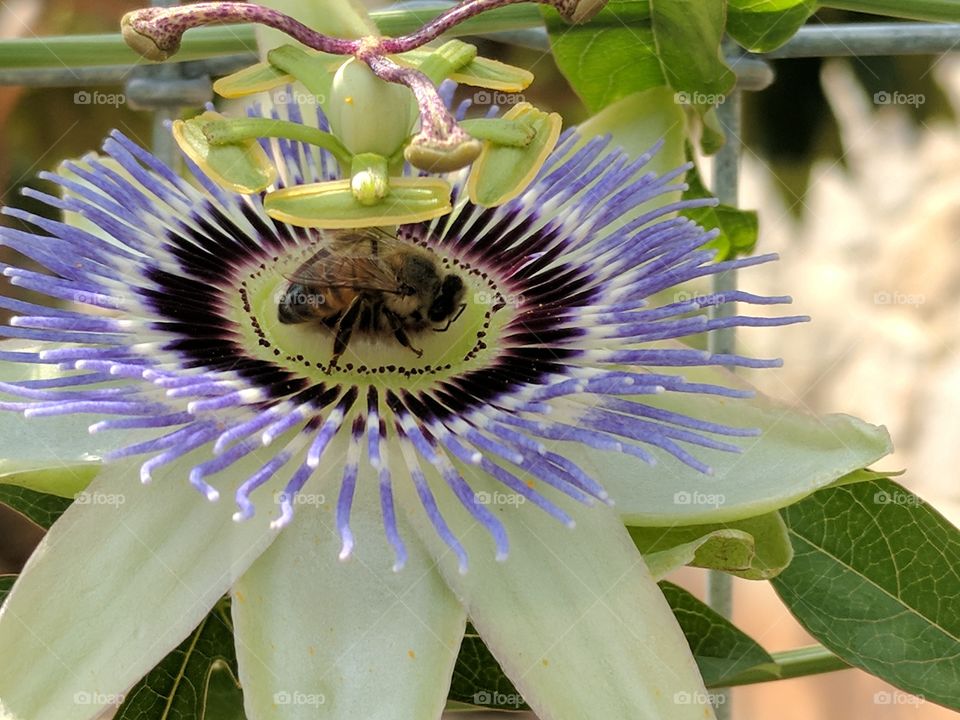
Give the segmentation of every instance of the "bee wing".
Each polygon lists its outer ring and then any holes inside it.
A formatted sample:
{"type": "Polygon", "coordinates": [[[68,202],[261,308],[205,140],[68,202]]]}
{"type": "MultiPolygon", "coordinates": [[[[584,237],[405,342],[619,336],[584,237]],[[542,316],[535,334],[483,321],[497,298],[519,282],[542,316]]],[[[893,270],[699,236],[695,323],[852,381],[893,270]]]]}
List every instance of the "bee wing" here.
{"type": "Polygon", "coordinates": [[[385,256],[392,252],[399,251],[407,252],[416,251],[410,244],[399,239],[396,236],[379,227],[372,227],[333,232],[328,242],[333,253],[356,257],[370,257],[385,256]]]}
{"type": "Polygon", "coordinates": [[[300,284],[318,290],[325,288],[345,288],[360,292],[367,291],[377,291],[391,293],[398,293],[400,289],[395,275],[392,270],[376,257],[369,255],[364,256],[342,255],[322,250],[295,271],[284,276],[288,281],[300,284]]]}

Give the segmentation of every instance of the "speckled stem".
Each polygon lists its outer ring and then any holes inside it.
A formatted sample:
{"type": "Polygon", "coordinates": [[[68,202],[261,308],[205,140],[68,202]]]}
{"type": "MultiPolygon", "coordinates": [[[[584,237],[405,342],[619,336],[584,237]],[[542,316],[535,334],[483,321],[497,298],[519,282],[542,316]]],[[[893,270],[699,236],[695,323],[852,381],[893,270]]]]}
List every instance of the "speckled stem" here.
{"type": "MultiPolygon", "coordinates": [[[[482,13],[505,6],[532,0],[466,0],[462,3],[441,14],[413,33],[395,38],[385,38],[380,41],[378,52],[389,54],[403,53],[420,47],[438,37],[460,23],[482,13]]],[[[533,0],[532,1],[553,6],[567,22],[582,22],[589,18],[605,4],[605,0],[594,1],[584,0],[533,0]]]]}
{"type": "Polygon", "coordinates": [[[436,88],[426,75],[414,69],[403,67],[383,56],[372,52],[365,52],[358,55],[371,69],[377,76],[386,81],[406,85],[413,92],[419,107],[422,129],[418,136],[423,140],[434,144],[452,147],[469,140],[470,136],[461,128],[447,109],[436,88]]]}
{"type": "Polygon", "coordinates": [[[315,31],[291,17],[276,10],[252,3],[240,2],[207,2],[168,8],[147,8],[127,13],[122,22],[124,33],[130,43],[130,31],[153,43],[158,51],[153,59],[164,59],[174,54],[179,47],[183,33],[190,29],[210,24],[258,23],[281,31],[307,46],[324,52],[341,55],[353,55],[360,46],[360,41],[331,37],[315,31]]]}

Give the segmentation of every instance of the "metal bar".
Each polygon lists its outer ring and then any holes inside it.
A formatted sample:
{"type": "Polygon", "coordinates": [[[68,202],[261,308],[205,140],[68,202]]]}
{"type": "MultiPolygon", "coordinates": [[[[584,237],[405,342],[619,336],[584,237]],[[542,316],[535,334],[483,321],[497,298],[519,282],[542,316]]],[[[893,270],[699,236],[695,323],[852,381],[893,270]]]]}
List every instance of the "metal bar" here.
{"type": "Polygon", "coordinates": [[[796,58],[809,57],[932,54],[939,54],[960,48],[960,23],[939,24],[904,22],[804,26],[789,41],[779,48],[763,55],[769,58],[796,58]]]}
{"type": "MultiPolygon", "coordinates": [[[[39,87],[82,87],[120,85],[129,79],[131,72],[138,67],[155,67],[151,66],[117,65],[64,68],[34,68],[0,69],[0,85],[19,85],[39,87]]],[[[248,66],[256,61],[256,55],[245,53],[177,63],[182,77],[191,78],[226,75],[248,66]]]]}
{"type": "MultiPolygon", "coordinates": [[[[179,108],[175,104],[155,107],[152,122],[152,151],[160,160],[176,170],[179,166],[179,152],[167,124],[177,116],[179,108]]],[[[165,80],[174,80],[181,77],[179,64],[172,64],[164,67],[150,68],[152,77],[147,82],[161,82],[165,80]]],[[[179,0],[151,0],[151,7],[169,7],[179,4],[179,0]]]]}
{"type": "MultiPolygon", "coordinates": [[[[122,86],[130,77],[132,72],[139,68],[158,68],[154,65],[135,66],[129,65],[115,65],[64,69],[40,68],[0,69],[0,86],[66,87],[122,86]]],[[[257,62],[256,54],[239,54],[181,63],[169,63],[168,66],[179,66],[182,78],[218,77],[229,74],[257,62]]],[[[759,91],[771,85],[775,77],[772,67],[760,57],[741,56],[732,67],[737,76],[737,87],[744,90],[759,91]]]]}
{"type": "MultiPolygon", "coordinates": [[[[737,206],[739,191],[739,168],[741,148],[741,92],[735,89],[717,109],[717,119],[723,127],[726,141],[714,159],[713,172],[713,191],[721,203],[732,206],[737,206]]],[[[709,571],[707,579],[708,604],[721,615],[728,618],[732,615],[733,603],[733,591],[732,578],[729,574],[718,571],[709,571]]],[[[734,327],[712,331],[707,339],[710,352],[720,354],[731,354],[735,352],[736,339],[734,327]]],[[[717,720],[730,720],[732,714],[730,688],[721,688],[716,690],[713,704],[717,720]]],[[[737,289],[737,271],[728,271],[713,277],[713,292],[718,293],[737,289]]],[[[735,314],[736,310],[732,303],[714,308],[713,317],[723,317],[735,314]]]]}
{"type": "MultiPolygon", "coordinates": [[[[742,56],[746,58],[795,58],[821,56],[855,56],[921,54],[938,54],[960,48],[960,23],[939,24],[904,22],[887,23],[841,24],[802,27],[786,44],[769,53],[742,56]]],[[[93,72],[93,68],[65,68],[57,53],[70,57],[65,48],[92,41],[104,49],[100,54],[110,66],[129,68],[134,66],[118,65],[116,60],[130,55],[119,34],[90,36],[66,36],[0,41],[0,85],[27,84],[45,86],[68,86],[81,84],[73,76],[78,72],[93,72]],[[42,69],[49,71],[50,75],[33,75],[42,69]]],[[[186,36],[179,56],[195,60],[200,47],[209,47],[208,55],[230,55],[229,62],[236,62],[237,56],[244,55],[249,58],[249,64],[256,61],[252,50],[251,26],[239,25],[228,28],[232,34],[224,36],[224,28],[199,28],[186,36]]],[[[521,32],[522,44],[543,49],[550,47],[545,29],[531,26],[521,32]]]]}

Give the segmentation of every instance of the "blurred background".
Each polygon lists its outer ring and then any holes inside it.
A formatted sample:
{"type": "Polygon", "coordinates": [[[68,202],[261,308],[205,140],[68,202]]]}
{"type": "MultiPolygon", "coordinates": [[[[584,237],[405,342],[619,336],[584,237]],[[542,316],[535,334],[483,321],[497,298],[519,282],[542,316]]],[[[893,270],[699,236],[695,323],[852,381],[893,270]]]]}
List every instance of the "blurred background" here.
{"type": "MultiPolygon", "coordinates": [[[[796,311],[814,316],[811,324],[742,332],[738,339],[743,353],[785,358],[785,368],[747,376],[766,393],[815,412],[846,412],[889,427],[898,450],[880,469],[906,469],[901,481],[960,524],[960,442],[960,132],[960,52],[956,56],[774,61],[777,81],[767,90],[745,96],[741,205],[760,210],[760,252],[779,251],[783,261],[742,274],[742,287],[753,292],[794,295],[796,311]],[[883,102],[903,95],[903,103],[883,102]]],[[[111,127],[149,145],[150,116],[130,109],[120,96],[114,104],[84,104],[82,91],[121,92],[119,88],[36,89],[0,86],[0,202],[28,207],[18,191],[25,185],[43,187],[34,174],[95,148],[111,127]]],[[[941,720],[956,714],[905,694],[857,670],[742,688],[733,691],[734,719],[766,718],[774,708],[780,720],[869,718],[941,720]]],[[[115,0],[7,0],[0,4],[0,38],[114,31],[122,14],[140,4],[115,0]]],[[[735,622],[771,652],[813,642],[785,611],[768,584],[735,580],[735,622]]],[[[525,95],[534,104],[560,111],[569,125],[585,118],[584,110],[546,54],[481,41],[481,53],[532,69],[538,78],[525,95]]],[[[0,573],[16,572],[41,536],[37,529],[0,507],[0,573]]],[[[690,568],[670,578],[704,598],[704,573],[690,568]]],[[[876,20],[848,13],[822,11],[811,23],[876,20]]],[[[504,717],[480,712],[469,717],[504,717]]]]}

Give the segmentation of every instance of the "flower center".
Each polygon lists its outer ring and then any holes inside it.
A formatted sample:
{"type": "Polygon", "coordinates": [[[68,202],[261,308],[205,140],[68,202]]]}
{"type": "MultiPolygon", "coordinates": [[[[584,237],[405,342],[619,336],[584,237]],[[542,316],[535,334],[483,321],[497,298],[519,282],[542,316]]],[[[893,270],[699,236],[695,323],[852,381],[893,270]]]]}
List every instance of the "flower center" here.
{"type": "MultiPolygon", "coordinates": [[[[427,311],[418,297],[373,290],[357,292],[352,289],[326,288],[297,282],[307,266],[324,245],[319,241],[305,244],[235,273],[231,286],[223,291],[226,297],[235,292],[235,301],[225,314],[239,332],[250,355],[313,381],[352,383],[369,382],[384,386],[416,390],[466,370],[488,365],[496,355],[498,334],[512,319],[516,310],[490,274],[455,257],[424,248],[440,278],[452,274],[464,283],[462,296],[444,319],[435,323],[426,318],[427,311]],[[297,322],[282,322],[279,308],[286,299],[302,308],[297,322]],[[352,331],[341,354],[334,360],[336,340],[345,322],[352,323],[352,331]],[[351,320],[348,315],[349,305],[359,297],[361,308],[351,320]],[[396,322],[402,322],[408,347],[394,331],[396,322]]],[[[413,251],[420,246],[408,244],[413,251]]],[[[340,273],[350,268],[338,267],[340,273]]]]}

